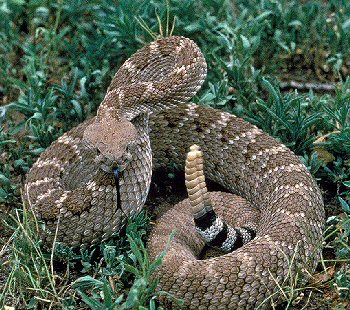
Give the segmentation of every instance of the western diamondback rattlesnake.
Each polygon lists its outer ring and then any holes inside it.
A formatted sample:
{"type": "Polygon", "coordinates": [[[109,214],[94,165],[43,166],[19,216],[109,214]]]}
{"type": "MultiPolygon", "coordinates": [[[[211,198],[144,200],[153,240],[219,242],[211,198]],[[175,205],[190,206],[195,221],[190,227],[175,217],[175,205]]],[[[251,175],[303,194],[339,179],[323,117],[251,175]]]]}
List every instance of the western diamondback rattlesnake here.
{"type": "MultiPolygon", "coordinates": [[[[204,154],[206,176],[229,190],[241,196],[241,205],[249,204],[260,212],[256,238],[235,252],[206,260],[196,259],[204,243],[195,235],[190,213],[184,202],[164,215],[154,229],[148,245],[152,258],[163,250],[169,235],[174,228],[177,232],[158,274],[160,278],[160,287],[185,300],[187,307],[229,307],[233,309],[255,307],[276,289],[276,281],[282,281],[288,271],[288,262],[297,250],[297,261],[313,270],[317,261],[324,220],[323,202],[318,188],[306,169],[292,152],[254,126],[232,115],[206,107],[186,103],[199,89],[206,75],[205,60],[197,47],[191,40],[180,37],[169,37],[153,42],[126,61],[116,74],[95,117],[85,122],[62,136],[43,153],[27,175],[24,190],[24,198],[40,218],[46,222],[47,229],[43,234],[43,239],[48,243],[52,242],[58,224],[57,240],[72,246],[85,246],[107,238],[116,232],[125,218],[139,211],[144,204],[149,187],[152,167],[156,169],[174,163],[183,166],[188,147],[195,143],[201,146],[204,154]]],[[[221,200],[224,204],[222,215],[227,221],[244,218],[245,211],[236,210],[227,195],[210,194],[214,208],[221,200]]]]}

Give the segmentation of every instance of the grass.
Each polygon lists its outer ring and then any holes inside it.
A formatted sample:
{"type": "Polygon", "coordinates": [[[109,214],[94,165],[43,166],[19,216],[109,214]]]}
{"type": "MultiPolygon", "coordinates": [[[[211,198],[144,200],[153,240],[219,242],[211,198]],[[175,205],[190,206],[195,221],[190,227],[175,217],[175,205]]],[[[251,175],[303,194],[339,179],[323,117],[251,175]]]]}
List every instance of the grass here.
{"type": "Polygon", "coordinates": [[[4,306],[5,297],[11,297],[19,303],[27,308],[33,307],[39,303],[53,303],[59,300],[64,286],[58,287],[53,268],[53,256],[49,256],[42,250],[38,234],[39,226],[33,214],[24,207],[23,210],[16,210],[15,217],[11,219],[14,231],[12,237],[13,241],[9,245],[9,255],[8,260],[4,264],[11,268],[9,273],[2,293],[0,296],[1,306],[4,306]]]}
{"type": "Polygon", "coordinates": [[[285,257],[288,263],[288,271],[286,276],[282,282],[278,281],[269,270],[270,275],[276,284],[277,289],[276,292],[267,297],[259,306],[258,304],[258,309],[267,304],[271,305],[273,309],[276,309],[276,305],[284,302],[284,309],[290,309],[292,305],[296,305],[302,300],[305,295],[305,292],[308,294],[308,299],[307,299],[304,307],[308,306],[312,291],[316,288],[305,286],[305,279],[302,274],[306,271],[299,270],[295,270],[295,264],[297,259],[299,243],[297,243],[292,257],[290,258],[280,249],[285,257]],[[311,293],[306,291],[311,288],[311,293]]]}
{"type": "MultiPolygon", "coordinates": [[[[20,194],[21,180],[42,151],[63,133],[84,120],[95,112],[114,73],[124,60],[159,33],[189,36],[198,43],[208,62],[208,79],[200,93],[194,98],[195,102],[232,112],[255,124],[291,148],[303,161],[320,185],[326,202],[327,228],[324,239],[323,257],[318,271],[322,280],[320,289],[326,297],[332,292],[330,304],[337,309],[345,308],[350,299],[350,250],[349,246],[350,226],[350,143],[350,57],[350,2],[340,0],[316,1],[284,0],[280,1],[266,0],[231,1],[227,0],[149,1],[88,1],[0,0],[0,154],[0,201],[3,221],[12,227],[13,235],[5,245],[11,250],[3,268],[11,267],[5,289],[0,297],[0,305],[4,306],[6,298],[13,297],[15,302],[30,307],[53,307],[59,305],[69,310],[83,304],[93,307],[156,307],[154,285],[148,274],[161,262],[150,262],[143,243],[147,221],[141,217],[128,224],[128,238],[121,237],[117,244],[103,244],[95,252],[77,253],[57,246],[55,253],[43,250],[36,232],[38,225],[21,203],[20,194]],[[336,83],[335,93],[284,91],[279,87],[281,81],[291,80],[336,83]]],[[[286,294],[289,307],[300,295],[286,294]]],[[[294,282],[288,282],[293,292],[298,291],[294,282]]]]}

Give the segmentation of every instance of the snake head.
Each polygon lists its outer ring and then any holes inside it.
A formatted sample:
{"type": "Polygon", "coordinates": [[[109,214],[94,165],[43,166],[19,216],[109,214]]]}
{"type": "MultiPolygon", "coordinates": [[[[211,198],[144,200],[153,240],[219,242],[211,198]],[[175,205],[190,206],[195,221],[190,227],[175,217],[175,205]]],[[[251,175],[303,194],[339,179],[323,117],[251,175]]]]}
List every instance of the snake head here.
{"type": "Polygon", "coordinates": [[[117,166],[119,171],[124,170],[132,156],[132,149],[138,133],[134,125],[129,121],[122,118],[104,117],[103,120],[97,116],[93,123],[92,123],[84,130],[83,141],[87,147],[96,149],[98,154],[95,159],[96,164],[99,165],[102,170],[108,173],[113,173],[113,171],[117,166]]]}

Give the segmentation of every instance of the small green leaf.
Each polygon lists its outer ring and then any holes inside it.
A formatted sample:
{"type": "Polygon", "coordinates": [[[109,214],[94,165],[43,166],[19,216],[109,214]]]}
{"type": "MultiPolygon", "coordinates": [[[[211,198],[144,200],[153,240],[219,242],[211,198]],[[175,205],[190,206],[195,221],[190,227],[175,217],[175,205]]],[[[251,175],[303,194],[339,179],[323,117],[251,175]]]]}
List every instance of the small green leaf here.
{"type": "Polygon", "coordinates": [[[348,187],[350,187],[350,181],[347,181],[343,182],[344,185],[348,187]]]}
{"type": "Polygon", "coordinates": [[[290,22],[289,22],[288,26],[299,27],[303,26],[302,25],[302,22],[298,20],[294,20],[290,22]]]}
{"type": "Polygon", "coordinates": [[[350,19],[347,19],[342,25],[342,29],[345,30],[347,30],[350,26],[350,19]]]}
{"type": "Polygon", "coordinates": [[[139,272],[137,268],[129,264],[125,264],[125,270],[126,270],[131,273],[135,275],[137,275],[139,272]]]}
{"type": "Polygon", "coordinates": [[[255,22],[259,22],[265,19],[269,16],[272,15],[273,12],[271,11],[266,11],[257,16],[254,20],[255,22]]]}
{"type": "Polygon", "coordinates": [[[73,99],[72,101],[71,99],[71,102],[73,106],[74,111],[75,111],[79,120],[83,120],[83,111],[81,105],[78,101],[73,99]]]}
{"type": "Polygon", "coordinates": [[[269,94],[273,97],[273,101],[274,100],[276,104],[280,102],[281,100],[280,94],[272,85],[267,79],[264,78],[263,77],[261,82],[263,87],[267,90],[268,90],[269,94]]]}
{"type": "Polygon", "coordinates": [[[88,275],[77,279],[74,283],[73,281],[72,287],[75,289],[87,289],[93,286],[95,286],[101,288],[102,288],[104,284],[103,282],[93,278],[92,277],[88,275]]]}
{"type": "Polygon", "coordinates": [[[251,45],[248,39],[244,35],[240,35],[243,45],[243,46],[245,49],[249,49],[251,46],[251,45]]]}
{"type": "Polygon", "coordinates": [[[154,298],[150,299],[149,306],[149,310],[156,310],[156,305],[154,299],[152,299],[154,298]]]}
{"type": "Polygon", "coordinates": [[[215,94],[211,93],[207,93],[205,94],[203,95],[205,96],[202,96],[200,101],[203,102],[208,102],[212,101],[216,98],[215,94]]]}
{"type": "Polygon", "coordinates": [[[2,140],[4,141],[0,141],[0,145],[3,145],[12,143],[16,143],[18,141],[14,140],[2,140]]]}
{"type": "Polygon", "coordinates": [[[36,148],[32,150],[31,151],[32,154],[37,156],[38,155],[45,151],[45,148],[39,147],[37,148],[36,148]]]}
{"type": "Polygon", "coordinates": [[[5,176],[4,174],[0,174],[0,183],[6,185],[10,185],[11,183],[10,179],[5,176]]]}
{"type": "Polygon", "coordinates": [[[80,295],[81,295],[82,299],[91,309],[95,310],[104,309],[103,305],[99,302],[93,298],[88,296],[83,292],[79,290],[77,290],[80,295]]]}
{"type": "Polygon", "coordinates": [[[113,300],[111,290],[109,284],[106,283],[108,282],[105,282],[103,287],[104,303],[105,307],[112,309],[113,304],[113,300]]]}
{"type": "Polygon", "coordinates": [[[38,112],[35,112],[31,118],[29,119],[33,119],[42,120],[43,118],[42,113],[38,112]]]}
{"type": "Polygon", "coordinates": [[[23,5],[27,2],[24,0],[11,0],[12,3],[16,5],[23,5]]]}
{"type": "Polygon", "coordinates": [[[338,199],[340,202],[343,209],[345,213],[350,214],[350,208],[348,204],[343,198],[339,197],[338,198],[338,199]]]}
{"type": "Polygon", "coordinates": [[[4,189],[0,188],[0,202],[5,202],[7,197],[8,197],[8,195],[6,191],[4,189]]]}

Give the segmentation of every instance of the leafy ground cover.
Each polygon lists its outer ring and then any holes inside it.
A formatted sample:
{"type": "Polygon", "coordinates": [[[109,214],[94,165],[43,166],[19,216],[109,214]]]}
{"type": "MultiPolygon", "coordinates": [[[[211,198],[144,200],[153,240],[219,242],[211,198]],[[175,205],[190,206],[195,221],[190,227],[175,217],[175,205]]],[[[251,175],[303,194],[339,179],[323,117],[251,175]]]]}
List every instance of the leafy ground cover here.
{"type": "MultiPolygon", "coordinates": [[[[200,0],[173,0],[169,3],[161,0],[88,1],[0,0],[0,206],[2,223],[0,227],[1,250],[0,307],[13,305],[21,308],[59,308],[72,309],[85,307],[95,309],[157,308],[155,288],[156,282],[149,276],[162,261],[150,262],[143,242],[147,234],[150,220],[144,213],[131,220],[118,238],[93,250],[78,253],[58,245],[51,252],[43,249],[37,233],[40,226],[26,206],[21,205],[20,191],[24,176],[40,153],[63,133],[93,114],[98,106],[113,75],[124,60],[158,34],[164,33],[174,24],[173,34],[188,36],[198,43],[208,62],[208,78],[202,90],[193,100],[199,104],[208,105],[234,113],[255,124],[291,148],[303,161],[320,185],[326,204],[327,228],[324,235],[323,256],[309,284],[301,283],[295,274],[285,281],[280,293],[285,302],[279,307],[289,309],[347,309],[350,299],[350,157],[350,53],[350,2],[343,0],[315,1],[275,0],[200,0]],[[302,92],[282,87],[292,81],[306,85],[302,92]],[[317,88],[305,83],[333,87],[320,87],[329,92],[316,92],[317,88]]],[[[155,186],[152,191],[166,193],[168,187],[181,194],[174,179],[170,179],[162,190],[155,186]]],[[[155,197],[149,205],[160,201],[155,197]]],[[[169,197],[171,202],[179,198],[169,197]]]]}

